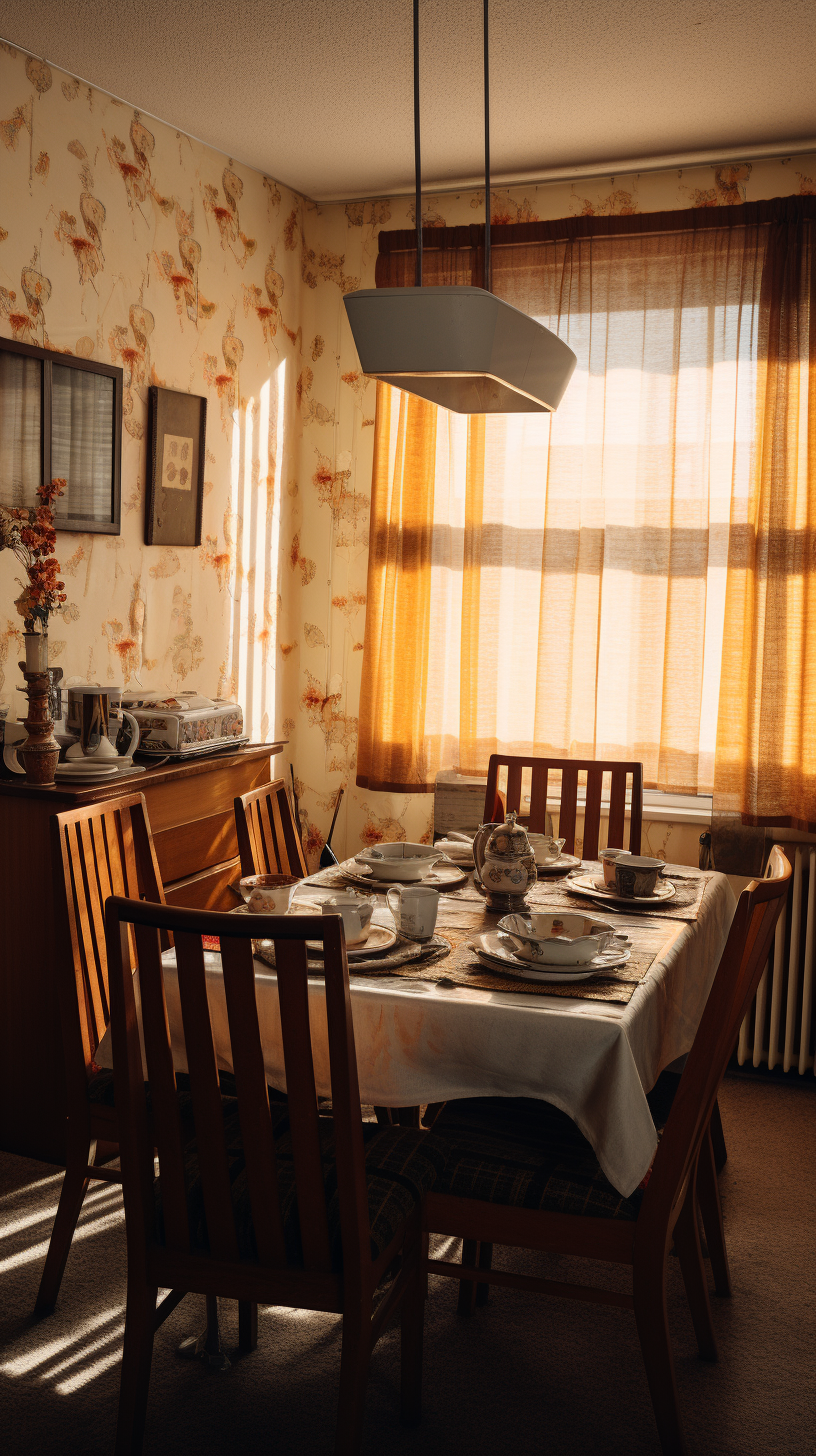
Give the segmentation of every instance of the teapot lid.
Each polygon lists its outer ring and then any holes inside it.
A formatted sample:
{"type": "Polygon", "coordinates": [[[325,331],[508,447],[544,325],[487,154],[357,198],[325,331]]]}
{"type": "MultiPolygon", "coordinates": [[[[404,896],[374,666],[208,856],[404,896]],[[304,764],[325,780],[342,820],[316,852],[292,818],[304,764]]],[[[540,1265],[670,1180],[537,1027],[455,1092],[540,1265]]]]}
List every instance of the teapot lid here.
{"type": "Polygon", "coordinates": [[[496,825],[489,837],[485,849],[485,854],[501,858],[516,858],[531,851],[526,829],[522,825],[517,823],[517,811],[509,811],[503,824],[496,825]]]}

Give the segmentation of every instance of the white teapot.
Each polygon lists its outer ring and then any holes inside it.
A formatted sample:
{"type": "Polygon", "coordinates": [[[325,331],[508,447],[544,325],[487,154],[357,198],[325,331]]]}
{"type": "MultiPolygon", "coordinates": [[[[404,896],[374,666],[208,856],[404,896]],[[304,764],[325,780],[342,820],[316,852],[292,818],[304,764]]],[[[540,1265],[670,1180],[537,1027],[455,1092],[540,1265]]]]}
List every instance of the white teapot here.
{"type": "Polygon", "coordinates": [[[474,839],[473,846],[475,864],[485,892],[488,909],[506,911],[517,910],[524,905],[527,890],[538,881],[535,855],[524,827],[517,823],[516,811],[511,811],[503,823],[492,823],[481,826],[474,839]]]}

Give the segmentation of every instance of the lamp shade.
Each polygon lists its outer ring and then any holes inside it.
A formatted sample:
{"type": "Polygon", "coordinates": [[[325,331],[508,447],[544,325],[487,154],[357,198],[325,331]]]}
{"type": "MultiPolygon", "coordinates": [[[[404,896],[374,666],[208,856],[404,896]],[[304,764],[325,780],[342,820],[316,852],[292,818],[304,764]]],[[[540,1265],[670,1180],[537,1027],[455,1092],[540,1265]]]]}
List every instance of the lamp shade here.
{"type": "Polygon", "coordinates": [[[346,295],[344,301],[363,372],[454,411],[467,414],[554,411],[558,406],[577,362],[573,349],[542,324],[484,289],[468,286],[432,286],[359,290],[346,295]]]}

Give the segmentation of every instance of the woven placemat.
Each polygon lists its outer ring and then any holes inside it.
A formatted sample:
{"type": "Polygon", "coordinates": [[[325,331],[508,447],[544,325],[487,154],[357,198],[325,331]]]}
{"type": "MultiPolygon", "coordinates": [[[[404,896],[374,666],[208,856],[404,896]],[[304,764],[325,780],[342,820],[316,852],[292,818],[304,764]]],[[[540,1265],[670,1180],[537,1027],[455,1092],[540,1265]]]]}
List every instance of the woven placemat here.
{"type": "Polygon", "coordinates": [[[446,924],[435,939],[447,941],[451,949],[444,959],[427,962],[416,961],[390,970],[388,974],[406,979],[451,983],[483,990],[574,999],[586,999],[627,1004],[657,957],[677,932],[669,928],[653,929],[639,933],[627,964],[577,983],[531,981],[493,970],[479,961],[468,945],[472,937],[484,927],[479,915],[471,927],[463,924],[454,928],[446,924]]]}
{"type": "MultiPolygon", "coordinates": [[[[651,920],[655,919],[688,922],[696,921],[711,876],[710,872],[697,872],[681,866],[666,866],[665,877],[675,885],[676,895],[669,901],[656,904],[654,908],[606,901],[601,894],[597,898],[570,891],[568,878],[557,881],[539,880],[528,890],[526,898],[529,906],[541,910],[569,910],[575,912],[582,909],[599,915],[606,914],[612,919],[622,914],[632,921],[643,916],[651,920]]],[[[450,892],[448,898],[485,905],[484,897],[470,876],[466,886],[450,892]]],[[[586,861],[584,867],[585,872],[602,874],[601,865],[586,861]]]]}

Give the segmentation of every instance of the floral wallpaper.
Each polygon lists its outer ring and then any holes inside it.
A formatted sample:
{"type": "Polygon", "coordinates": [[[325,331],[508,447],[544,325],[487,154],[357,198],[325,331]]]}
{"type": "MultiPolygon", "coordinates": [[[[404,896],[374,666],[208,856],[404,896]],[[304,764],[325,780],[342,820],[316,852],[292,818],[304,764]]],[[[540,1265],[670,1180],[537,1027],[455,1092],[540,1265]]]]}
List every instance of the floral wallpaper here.
{"type": "MultiPolygon", "coordinates": [[[[402,197],[320,206],[21,51],[2,44],[0,53],[0,334],[119,364],[125,370],[121,537],[60,533],[57,548],[69,597],[62,615],[51,624],[51,656],[69,677],[237,696],[255,739],[283,736],[290,746],[275,762],[279,773],[294,767],[307,854],[316,863],[340,787],[346,790],[332,844],[339,855],[380,839],[430,837],[432,796],[374,794],[355,787],[357,727],[365,617],[375,387],[361,373],[343,308],[344,293],[373,284],[379,230],[413,225],[413,201],[402,197]],[[151,382],[208,396],[204,513],[201,549],[143,545],[147,387],[151,382]]],[[[490,197],[495,222],[731,204],[816,189],[816,155],[496,190],[490,197]]],[[[0,554],[0,697],[21,712],[16,664],[21,648],[14,563],[0,554]]],[[[423,198],[424,225],[451,225],[480,219],[485,194],[471,191],[423,198]]],[[[673,859],[695,862],[699,826],[652,821],[646,827],[648,845],[673,859]]]]}

